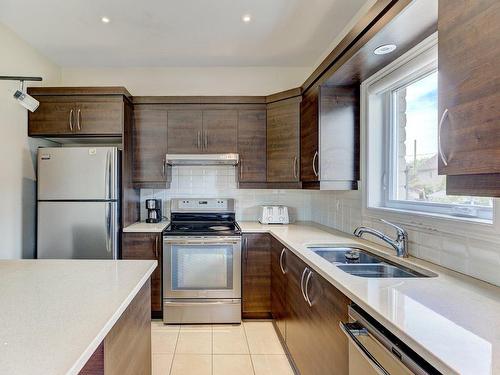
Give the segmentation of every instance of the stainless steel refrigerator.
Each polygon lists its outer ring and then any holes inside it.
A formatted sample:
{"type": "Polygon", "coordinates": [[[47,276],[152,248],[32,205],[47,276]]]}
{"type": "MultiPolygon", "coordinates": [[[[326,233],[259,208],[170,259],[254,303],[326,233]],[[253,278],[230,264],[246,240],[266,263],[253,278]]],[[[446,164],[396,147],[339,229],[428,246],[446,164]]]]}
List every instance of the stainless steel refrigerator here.
{"type": "Polygon", "coordinates": [[[116,147],[59,147],[57,148],[39,148],[38,153],[37,215],[37,257],[49,259],[117,259],[119,247],[120,163],[120,153],[116,147]]]}

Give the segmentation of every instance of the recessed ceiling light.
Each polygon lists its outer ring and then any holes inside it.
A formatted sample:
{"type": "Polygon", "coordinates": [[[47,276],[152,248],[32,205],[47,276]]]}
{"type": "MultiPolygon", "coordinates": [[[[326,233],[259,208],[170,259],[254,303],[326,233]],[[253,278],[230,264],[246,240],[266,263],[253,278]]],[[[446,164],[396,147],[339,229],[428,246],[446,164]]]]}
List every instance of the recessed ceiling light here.
{"type": "Polygon", "coordinates": [[[107,17],[102,17],[101,20],[103,23],[109,23],[110,21],[111,20],[107,17]]]}
{"type": "Polygon", "coordinates": [[[245,23],[249,23],[251,20],[251,15],[247,14],[246,14],[242,16],[242,21],[245,23]]]}
{"type": "Polygon", "coordinates": [[[393,44],[384,44],[386,45],[382,45],[376,48],[373,52],[376,55],[382,55],[390,53],[396,50],[397,46],[393,44]]]}

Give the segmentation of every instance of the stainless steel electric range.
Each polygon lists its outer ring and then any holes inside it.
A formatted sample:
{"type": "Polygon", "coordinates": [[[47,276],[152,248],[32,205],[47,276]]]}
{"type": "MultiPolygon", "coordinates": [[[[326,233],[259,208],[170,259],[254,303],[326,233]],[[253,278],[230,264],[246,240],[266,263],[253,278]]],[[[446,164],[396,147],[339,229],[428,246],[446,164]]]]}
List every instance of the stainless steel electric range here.
{"type": "Polygon", "coordinates": [[[200,323],[239,323],[241,319],[241,230],[235,220],[234,199],[171,199],[171,223],[163,233],[164,248],[163,267],[163,295],[164,299],[163,320],[167,324],[200,323]]]}

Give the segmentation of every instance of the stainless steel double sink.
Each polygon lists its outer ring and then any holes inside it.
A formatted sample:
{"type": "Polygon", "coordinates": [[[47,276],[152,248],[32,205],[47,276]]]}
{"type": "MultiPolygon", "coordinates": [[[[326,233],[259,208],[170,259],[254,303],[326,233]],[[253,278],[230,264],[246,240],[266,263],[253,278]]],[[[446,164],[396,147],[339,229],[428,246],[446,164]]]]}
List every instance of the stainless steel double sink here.
{"type": "Polygon", "coordinates": [[[343,271],[354,276],[369,278],[424,278],[438,276],[432,273],[424,271],[420,272],[397,263],[388,260],[380,256],[371,253],[365,249],[354,246],[326,245],[311,245],[307,248],[326,260],[334,264],[343,271]]]}

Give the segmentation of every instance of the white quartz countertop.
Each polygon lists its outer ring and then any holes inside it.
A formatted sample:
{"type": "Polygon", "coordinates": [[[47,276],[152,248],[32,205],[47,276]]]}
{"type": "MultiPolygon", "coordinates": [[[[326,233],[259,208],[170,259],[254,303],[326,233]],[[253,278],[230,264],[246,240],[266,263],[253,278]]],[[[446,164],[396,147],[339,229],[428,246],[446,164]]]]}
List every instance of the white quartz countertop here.
{"type": "Polygon", "coordinates": [[[99,345],[141,288],[145,284],[158,263],[152,260],[137,261],[127,260],[0,260],[0,374],[30,375],[35,374],[53,375],[66,374],[77,374],[99,345]]]}
{"type": "Polygon", "coordinates": [[[453,373],[478,375],[483,374],[500,374],[500,288],[495,286],[415,258],[401,259],[396,257],[391,250],[367,241],[316,224],[300,223],[289,225],[264,225],[253,222],[238,222],[244,233],[270,233],[337,288],[438,369],[445,374],[453,373]],[[306,248],[311,244],[361,244],[397,262],[436,273],[438,277],[431,278],[405,279],[400,278],[388,279],[365,278],[349,275],[306,248]]]}
{"type": "Polygon", "coordinates": [[[123,227],[123,232],[132,232],[141,233],[154,232],[161,233],[168,226],[169,222],[170,221],[162,221],[158,223],[147,223],[143,221],[139,222],[137,222],[130,225],[124,228],[123,227]]]}

